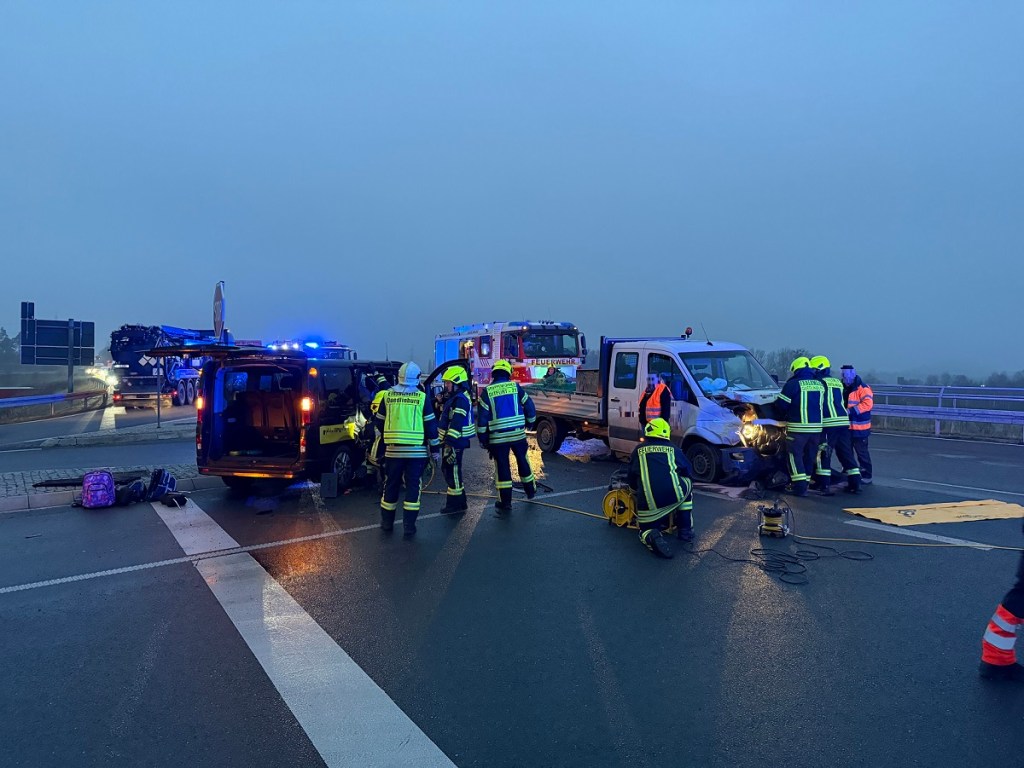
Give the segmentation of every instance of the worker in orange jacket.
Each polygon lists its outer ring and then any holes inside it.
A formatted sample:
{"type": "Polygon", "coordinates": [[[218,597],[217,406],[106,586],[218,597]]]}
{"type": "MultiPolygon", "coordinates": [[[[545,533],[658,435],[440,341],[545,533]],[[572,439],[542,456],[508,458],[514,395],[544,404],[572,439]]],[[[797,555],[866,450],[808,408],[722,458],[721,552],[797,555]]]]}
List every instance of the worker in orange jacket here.
{"type": "Polygon", "coordinates": [[[1005,595],[988,623],[982,642],[982,651],[980,667],[980,676],[985,679],[1024,682],[1024,667],[1016,662],[1015,645],[1018,629],[1024,621],[1024,552],[1022,552],[1018,565],[1015,584],[1005,595]]]}
{"type": "Polygon", "coordinates": [[[641,425],[645,426],[656,418],[662,419],[671,424],[671,415],[672,395],[667,383],[671,378],[670,374],[663,372],[660,376],[653,373],[648,376],[648,386],[641,398],[638,409],[641,425]]]}
{"type": "Polygon", "coordinates": [[[869,441],[871,429],[871,413],[873,406],[873,393],[871,388],[865,384],[852,365],[843,365],[841,373],[842,381],[844,385],[844,394],[850,419],[851,438],[860,471],[860,483],[867,485],[872,483],[872,465],[869,450],[869,441]]]}

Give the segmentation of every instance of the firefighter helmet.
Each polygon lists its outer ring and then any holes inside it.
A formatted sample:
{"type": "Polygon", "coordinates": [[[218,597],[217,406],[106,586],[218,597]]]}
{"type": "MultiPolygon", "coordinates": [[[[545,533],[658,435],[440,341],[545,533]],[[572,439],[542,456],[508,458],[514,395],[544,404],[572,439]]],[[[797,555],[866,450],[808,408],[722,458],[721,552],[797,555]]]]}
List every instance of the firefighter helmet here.
{"type": "Polygon", "coordinates": [[[405,386],[417,386],[421,373],[420,367],[414,362],[410,362],[405,363],[400,367],[398,375],[400,383],[405,386]]]}
{"type": "Polygon", "coordinates": [[[664,439],[669,439],[671,435],[671,430],[668,422],[661,418],[655,418],[648,423],[645,428],[645,436],[664,439]]]}
{"type": "Polygon", "coordinates": [[[810,359],[805,356],[801,356],[794,359],[791,365],[791,372],[796,372],[796,371],[810,366],[810,359]]]}
{"type": "Polygon", "coordinates": [[[829,359],[822,355],[818,355],[811,358],[809,362],[811,368],[820,371],[822,371],[830,368],[831,366],[829,359]]]}
{"type": "Polygon", "coordinates": [[[510,363],[506,360],[502,359],[497,361],[492,368],[492,372],[503,371],[511,375],[512,371],[512,367],[510,363]]]}
{"type": "Polygon", "coordinates": [[[468,382],[468,377],[464,368],[460,365],[453,365],[445,370],[442,376],[442,380],[446,382],[450,382],[456,385],[462,384],[468,382]]]}

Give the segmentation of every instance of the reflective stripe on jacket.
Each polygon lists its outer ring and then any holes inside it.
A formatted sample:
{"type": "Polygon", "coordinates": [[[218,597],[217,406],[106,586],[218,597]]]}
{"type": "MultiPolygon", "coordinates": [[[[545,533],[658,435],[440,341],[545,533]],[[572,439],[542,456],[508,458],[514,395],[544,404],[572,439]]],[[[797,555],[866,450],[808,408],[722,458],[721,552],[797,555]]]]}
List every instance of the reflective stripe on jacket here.
{"type": "Polygon", "coordinates": [[[645,523],[656,521],[673,510],[691,511],[692,507],[690,465],[682,450],[668,440],[657,438],[649,438],[633,450],[627,472],[627,480],[636,493],[638,522],[645,523]]]}
{"type": "Polygon", "coordinates": [[[525,428],[533,425],[536,420],[536,410],[532,400],[517,382],[509,381],[507,377],[489,385],[481,392],[478,403],[477,422],[476,432],[482,441],[496,444],[514,442],[525,438],[525,428]]]}
{"type": "Polygon", "coordinates": [[[873,406],[873,390],[861,380],[859,376],[854,379],[853,386],[847,390],[847,404],[851,425],[851,429],[855,432],[863,432],[871,429],[871,413],[873,406]]]}
{"type": "Polygon", "coordinates": [[[455,393],[445,401],[439,421],[439,437],[442,443],[456,449],[464,449],[469,447],[471,438],[475,433],[472,414],[472,405],[468,394],[464,389],[455,393]]]}
{"type": "Polygon", "coordinates": [[[640,405],[644,423],[648,423],[656,418],[662,418],[667,421],[671,421],[671,405],[672,399],[669,389],[663,382],[659,382],[651,393],[642,397],[640,405]]]}
{"type": "Polygon", "coordinates": [[[425,457],[429,454],[427,445],[436,446],[440,443],[437,434],[437,421],[425,393],[421,391],[401,392],[391,389],[386,392],[380,402],[376,417],[378,425],[381,429],[386,448],[385,455],[389,458],[414,457],[425,457]]]}
{"type": "Polygon", "coordinates": [[[823,384],[815,378],[811,369],[805,368],[797,371],[785,384],[775,403],[775,411],[778,418],[787,422],[787,432],[792,433],[813,433],[820,432],[822,428],[822,410],[825,388],[823,384]]]}
{"type": "Polygon", "coordinates": [[[823,405],[823,416],[822,423],[823,427],[850,426],[850,419],[844,404],[844,388],[840,379],[830,376],[820,379],[826,390],[823,405]]]}

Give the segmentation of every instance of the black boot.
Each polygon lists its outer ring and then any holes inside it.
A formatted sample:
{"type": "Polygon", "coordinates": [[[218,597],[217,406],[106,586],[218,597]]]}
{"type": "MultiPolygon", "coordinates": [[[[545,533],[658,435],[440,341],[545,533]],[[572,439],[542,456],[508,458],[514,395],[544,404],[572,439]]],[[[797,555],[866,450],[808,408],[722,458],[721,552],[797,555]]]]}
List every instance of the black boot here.
{"type": "Polygon", "coordinates": [[[389,533],[393,531],[395,516],[395,511],[384,510],[382,507],[381,512],[381,516],[380,527],[383,532],[389,533]]]}
{"type": "Polygon", "coordinates": [[[418,510],[403,510],[403,535],[406,539],[415,536],[417,530],[416,525],[416,521],[418,517],[418,510]]]}
{"type": "Polygon", "coordinates": [[[512,509],[512,493],[511,489],[500,489],[498,493],[499,497],[495,505],[495,510],[498,515],[501,516],[507,515],[512,509]]]}
{"type": "Polygon", "coordinates": [[[441,514],[450,515],[459,514],[467,511],[468,507],[467,498],[464,492],[462,494],[456,495],[447,495],[445,504],[441,510],[441,514]]]}

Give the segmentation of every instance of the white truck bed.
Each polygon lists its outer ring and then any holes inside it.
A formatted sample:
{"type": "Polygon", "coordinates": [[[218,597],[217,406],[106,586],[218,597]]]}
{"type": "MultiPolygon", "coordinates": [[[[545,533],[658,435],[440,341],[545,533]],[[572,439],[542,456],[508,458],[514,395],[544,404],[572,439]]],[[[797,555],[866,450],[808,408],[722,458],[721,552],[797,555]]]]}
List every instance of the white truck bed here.
{"type": "Polygon", "coordinates": [[[535,404],[538,416],[546,415],[555,416],[578,421],[589,421],[596,425],[602,423],[601,400],[597,395],[555,391],[548,391],[539,388],[528,388],[527,391],[535,404]]]}

